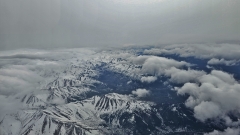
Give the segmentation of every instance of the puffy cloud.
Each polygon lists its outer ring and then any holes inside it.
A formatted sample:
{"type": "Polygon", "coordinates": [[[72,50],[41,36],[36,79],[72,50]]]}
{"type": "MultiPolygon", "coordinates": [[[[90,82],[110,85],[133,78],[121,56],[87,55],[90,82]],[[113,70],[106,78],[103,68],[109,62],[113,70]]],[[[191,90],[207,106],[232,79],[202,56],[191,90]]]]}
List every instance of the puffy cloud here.
{"type": "Polygon", "coordinates": [[[166,70],[172,67],[177,67],[177,68],[185,66],[187,66],[191,65],[186,62],[182,61],[180,62],[175,60],[162,57],[150,56],[141,56],[136,58],[138,61],[138,63],[142,64],[142,70],[141,70],[143,74],[147,74],[159,76],[164,74],[166,70]]]}
{"type": "Polygon", "coordinates": [[[234,65],[239,62],[235,60],[226,60],[222,58],[223,59],[219,59],[213,58],[209,60],[208,63],[210,65],[225,65],[229,66],[234,65]]]}
{"type": "Polygon", "coordinates": [[[212,102],[204,101],[202,102],[194,108],[194,112],[195,112],[194,116],[198,119],[202,121],[204,121],[209,118],[215,118],[220,115],[221,115],[221,111],[219,106],[216,104],[212,102]]]}
{"type": "MultiPolygon", "coordinates": [[[[177,72],[175,71],[173,71],[174,69],[171,71],[168,69],[174,68],[177,70],[177,68],[188,67],[192,66],[191,64],[184,61],[176,61],[176,60],[163,57],[162,57],[142,55],[140,56],[132,56],[128,58],[127,59],[128,67],[135,66],[134,70],[131,72],[133,73],[137,76],[136,78],[140,80],[142,82],[150,83],[156,81],[158,77],[164,75],[171,76],[171,74],[170,72],[177,72]]],[[[173,82],[175,78],[175,77],[179,77],[179,74],[175,74],[175,76],[173,76],[173,82]]],[[[191,80],[191,77],[188,77],[188,80],[186,77],[185,81],[191,80]]],[[[197,74],[197,71],[196,72],[197,74]]],[[[193,80],[193,77],[192,78],[193,80]]]]}
{"type": "Polygon", "coordinates": [[[145,97],[149,95],[150,95],[150,91],[145,89],[138,89],[134,91],[132,91],[132,94],[137,96],[138,97],[145,97]]]}
{"type": "Polygon", "coordinates": [[[228,128],[223,131],[223,132],[215,130],[213,132],[204,134],[205,135],[239,135],[240,131],[240,129],[234,128],[228,128]]]}
{"type": "Polygon", "coordinates": [[[170,76],[170,81],[172,81],[172,82],[180,84],[188,82],[197,80],[200,77],[205,74],[207,74],[203,71],[191,70],[192,69],[185,70],[181,70],[174,67],[171,68],[165,71],[165,75],[168,76],[170,76]]]}
{"type": "Polygon", "coordinates": [[[141,82],[151,83],[156,81],[157,79],[157,77],[153,76],[149,76],[145,77],[145,76],[141,78],[141,82]]]}
{"type": "Polygon", "coordinates": [[[136,56],[138,57],[133,56],[135,57],[130,57],[129,60],[131,62],[134,64],[141,65],[143,65],[146,60],[152,56],[140,55],[142,56],[136,56]]]}
{"type": "Polygon", "coordinates": [[[226,84],[233,85],[235,83],[237,83],[235,79],[234,80],[233,75],[227,73],[222,71],[216,70],[212,70],[210,74],[207,75],[203,75],[200,79],[199,77],[200,82],[205,83],[209,83],[209,82],[217,87],[221,87],[221,86],[226,84]]]}
{"type": "Polygon", "coordinates": [[[193,83],[185,83],[181,88],[177,89],[178,93],[178,94],[183,95],[187,93],[188,94],[195,97],[196,96],[199,94],[199,89],[198,91],[199,88],[197,84],[193,83]]]}
{"type": "Polygon", "coordinates": [[[158,76],[164,75],[170,77],[170,81],[180,84],[197,80],[197,79],[205,74],[207,74],[203,71],[192,70],[190,69],[186,70],[178,69],[185,66],[190,66],[192,65],[184,61],[178,61],[164,57],[150,56],[143,55],[143,56],[132,57],[128,59],[134,64],[139,65],[141,66],[141,70],[140,73],[142,74],[149,75],[153,75],[151,76],[146,77],[142,77],[139,79],[143,82],[146,82],[151,83],[149,82],[153,82],[158,78],[152,76],[158,76]]]}
{"type": "Polygon", "coordinates": [[[233,112],[239,113],[240,111],[240,98],[239,100],[240,93],[239,88],[240,90],[240,84],[234,79],[232,75],[229,74],[222,71],[213,70],[210,74],[204,75],[200,77],[199,78],[196,82],[197,83],[186,83],[180,88],[176,88],[177,92],[181,95],[188,94],[189,96],[188,100],[185,103],[187,107],[189,107],[193,109],[195,114],[194,116],[198,119],[202,121],[204,121],[208,119],[213,119],[217,117],[224,119],[227,117],[228,113],[233,112]]]}
{"type": "MultiPolygon", "coordinates": [[[[206,74],[205,72],[201,71],[192,70],[190,69],[186,70],[178,69],[180,67],[173,66],[160,71],[165,72],[165,75],[170,77],[170,81],[177,83],[183,83],[184,85],[180,88],[176,88],[178,94],[182,95],[186,94],[190,96],[189,97],[184,105],[193,109],[194,111],[194,116],[198,119],[204,122],[208,119],[221,118],[225,120],[227,124],[233,125],[234,122],[227,120],[228,116],[227,116],[229,112],[240,113],[240,102],[239,98],[240,94],[240,84],[234,79],[233,75],[229,74],[225,72],[216,70],[212,70],[210,74],[206,74]]],[[[144,54],[158,55],[165,54],[177,54],[183,57],[187,57],[191,56],[205,59],[214,58],[216,59],[212,59],[207,63],[216,64],[220,64],[220,63],[228,65],[234,64],[240,57],[239,52],[240,46],[232,44],[230,45],[222,44],[218,45],[214,44],[210,45],[198,45],[173,45],[163,46],[162,48],[145,50],[144,54]]]]}

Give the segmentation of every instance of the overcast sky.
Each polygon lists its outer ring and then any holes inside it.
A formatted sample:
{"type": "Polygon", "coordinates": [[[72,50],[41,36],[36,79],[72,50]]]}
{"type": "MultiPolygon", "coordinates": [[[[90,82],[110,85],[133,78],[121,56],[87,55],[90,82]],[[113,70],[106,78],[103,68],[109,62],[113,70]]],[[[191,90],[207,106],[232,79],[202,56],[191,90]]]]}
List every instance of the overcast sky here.
{"type": "Polygon", "coordinates": [[[188,43],[231,42],[240,43],[240,1],[238,0],[147,0],[68,0],[0,0],[0,50],[24,48],[45,48],[68,47],[97,46],[107,46],[146,45],[168,44],[179,43],[188,43]]]}

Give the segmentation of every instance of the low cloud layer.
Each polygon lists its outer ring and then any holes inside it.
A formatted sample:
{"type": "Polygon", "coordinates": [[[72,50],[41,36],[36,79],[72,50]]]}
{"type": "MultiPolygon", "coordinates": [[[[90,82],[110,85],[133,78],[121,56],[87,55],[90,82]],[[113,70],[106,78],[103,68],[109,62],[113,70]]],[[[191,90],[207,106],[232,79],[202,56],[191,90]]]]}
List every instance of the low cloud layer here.
{"type": "Polygon", "coordinates": [[[19,101],[24,95],[29,94],[40,91],[44,87],[42,87],[48,79],[45,75],[54,70],[58,70],[60,66],[64,66],[55,61],[57,52],[49,54],[49,52],[38,50],[25,51],[21,50],[15,51],[5,51],[0,54],[0,101],[1,99],[0,108],[1,108],[0,113],[0,120],[6,114],[10,114],[16,112],[24,107],[19,101]]]}
{"type": "Polygon", "coordinates": [[[13,66],[6,69],[0,69],[0,93],[3,95],[8,96],[12,94],[20,93],[30,91],[32,91],[37,88],[38,84],[43,78],[39,75],[23,66],[13,66]]]}
{"type": "MultiPolygon", "coordinates": [[[[10,114],[15,112],[19,109],[22,109],[24,106],[19,102],[24,95],[34,93],[38,93],[40,97],[49,92],[45,91],[41,91],[41,89],[44,89],[47,84],[58,77],[58,72],[62,73],[64,69],[71,63],[70,59],[74,56],[79,55],[75,58],[83,59],[86,58],[86,59],[91,57],[87,56],[95,52],[90,49],[78,49],[70,50],[72,49],[58,50],[47,51],[41,50],[31,50],[25,49],[27,50],[22,50],[2,51],[0,55],[0,115],[1,120],[5,114],[10,114]]],[[[55,102],[60,102],[58,101],[52,101],[55,102]]]]}
{"type": "Polygon", "coordinates": [[[228,64],[230,65],[234,63],[234,61],[240,60],[240,45],[238,44],[180,44],[176,45],[170,45],[164,46],[160,48],[156,48],[145,50],[144,53],[145,54],[159,55],[166,54],[176,54],[182,57],[190,57],[190,56],[198,58],[207,59],[212,59],[208,62],[211,64],[228,64]]]}

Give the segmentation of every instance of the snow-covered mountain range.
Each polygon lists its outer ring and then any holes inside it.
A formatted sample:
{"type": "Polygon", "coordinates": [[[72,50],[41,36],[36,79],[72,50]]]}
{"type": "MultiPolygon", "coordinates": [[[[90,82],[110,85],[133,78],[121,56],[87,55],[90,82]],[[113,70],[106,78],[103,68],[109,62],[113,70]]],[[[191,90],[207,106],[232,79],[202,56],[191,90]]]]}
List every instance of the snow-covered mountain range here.
{"type": "MultiPolygon", "coordinates": [[[[12,89],[21,89],[23,92],[14,91],[13,94],[5,94],[2,99],[11,103],[2,105],[5,110],[12,110],[10,111],[2,111],[0,122],[0,131],[1,135],[65,135],[69,135],[118,134],[132,134],[136,135],[141,134],[202,134],[213,131],[214,129],[221,130],[228,128],[225,122],[221,121],[216,122],[212,117],[199,115],[194,108],[200,101],[193,102],[189,103],[192,98],[198,98],[197,93],[191,93],[189,89],[184,89],[187,84],[196,82],[199,86],[205,83],[203,79],[210,75],[222,79],[223,75],[228,77],[227,73],[221,73],[217,71],[211,71],[197,69],[195,64],[190,60],[183,61],[177,58],[166,56],[150,55],[142,49],[118,50],[112,50],[108,51],[90,49],[74,50],[48,52],[43,52],[35,54],[34,59],[29,59],[33,54],[27,56],[9,69],[16,70],[15,75],[3,66],[5,76],[15,77],[19,79],[9,83],[12,89]],[[18,84],[19,80],[24,81],[18,84]],[[20,87],[24,83],[24,88],[20,87]],[[222,76],[216,74],[220,73],[222,76]],[[34,81],[33,75],[36,79],[34,81]]],[[[234,83],[237,88],[238,82],[230,77],[229,85],[234,83]]],[[[237,116],[233,113],[233,117],[229,117],[235,125],[238,121],[233,119],[237,116]]],[[[217,87],[219,81],[212,84],[217,87]]],[[[227,119],[227,114],[221,120],[227,119]]],[[[226,84],[226,87],[231,87],[226,84]]]]}

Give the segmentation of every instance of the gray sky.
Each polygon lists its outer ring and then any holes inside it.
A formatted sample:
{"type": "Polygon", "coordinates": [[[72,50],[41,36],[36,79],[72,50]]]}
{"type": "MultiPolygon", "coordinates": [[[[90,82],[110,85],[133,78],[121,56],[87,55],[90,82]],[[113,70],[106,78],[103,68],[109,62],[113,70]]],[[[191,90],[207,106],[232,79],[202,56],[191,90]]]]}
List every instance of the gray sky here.
{"type": "Polygon", "coordinates": [[[45,48],[68,47],[95,46],[121,46],[134,44],[137,45],[150,45],[163,44],[186,43],[226,42],[235,42],[240,43],[240,1],[238,0],[147,0],[92,0],[13,0],[0,0],[0,50],[24,48],[45,48]]]}

